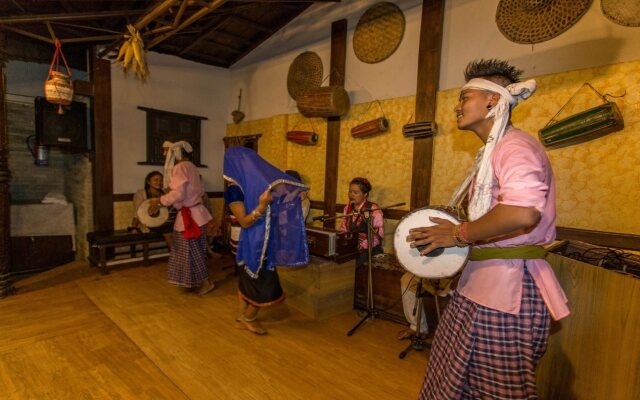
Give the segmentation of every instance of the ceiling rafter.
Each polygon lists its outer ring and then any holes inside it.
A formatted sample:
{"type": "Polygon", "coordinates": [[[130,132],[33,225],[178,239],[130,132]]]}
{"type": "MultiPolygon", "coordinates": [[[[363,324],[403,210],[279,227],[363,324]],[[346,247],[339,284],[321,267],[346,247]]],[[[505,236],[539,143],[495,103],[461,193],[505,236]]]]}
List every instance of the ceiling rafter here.
{"type": "MultiPolygon", "coordinates": [[[[135,26],[146,46],[144,50],[156,51],[215,66],[228,67],[247,54],[314,3],[310,0],[127,0],[117,1],[97,0],[89,1],[67,0],[0,0],[0,30],[22,36],[26,44],[31,45],[35,41],[51,44],[56,37],[63,43],[73,43],[72,51],[81,51],[98,45],[97,57],[112,56],[129,34],[127,25],[135,26]]],[[[328,3],[336,0],[325,0],[319,2],[328,3]]]]}
{"type": "Polygon", "coordinates": [[[152,48],[165,40],[176,33],[183,29],[187,27],[209,13],[213,11],[217,8],[223,5],[228,0],[212,0],[208,6],[203,6],[200,10],[196,12],[186,19],[177,27],[173,30],[163,34],[150,41],[146,47],[147,50],[152,48]]]}
{"type": "Polygon", "coordinates": [[[203,41],[215,33],[231,20],[232,15],[230,15],[205,28],[198,38],[179,52],[179,55],[182,55],[190,51],[203,41]]]}
{"type": "Polygon", "coordinates": [[[236,19],[245,23],[253,28],[264,32],[273,33],[273,28],[268,27],[261,24],[257,22],[244,17],[237,15],[233,15],[234,19],[236,19]]]}
{"type": "MultiPolygon", "coordinates": [[[[250,45],[246,49],[244,52],[235,57],[229,65],[232,65],[241,59],[253,50],[267,38],[266,37],[259,41],[255,41],[250,45]]],[[[272,25],[272,29],[273,29],[272,33],[276,32],[286,25],[289,21],[288,19],[284,18],[279,21],[275,21],[272,25]]],[[[313,4],[311,3],[305,5],[301,5],[299,12],[300,13],[310,7],[313,4]]]]}
{"type": "Polygon", "coordinates": [[[93,12],[85,12],[61,14],[44,14],[26,15],[6,17],[0,17],[0,25],[26,24],[31,23],[43,22],[88,20],[105,19],[138,15],[144,11],[136,10],[123,10],[121,11],[93,12]]]}

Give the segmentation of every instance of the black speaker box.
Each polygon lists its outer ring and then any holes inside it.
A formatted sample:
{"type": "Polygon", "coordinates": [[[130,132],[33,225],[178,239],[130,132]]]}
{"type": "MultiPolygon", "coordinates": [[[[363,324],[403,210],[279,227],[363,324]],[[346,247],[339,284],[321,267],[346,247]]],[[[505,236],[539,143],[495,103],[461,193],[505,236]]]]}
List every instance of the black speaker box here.
{"type": "Polygon", "coordinates": [[[50,103],[43,97],[36,97],[35,101],[36,121],[36,135],[39,142],[42,145],[61,148],[66,151],[79,152],[88,151],[88,126],[87,107],[85,103],[79,102],[73,102],[68,106],[63,106],[64,114],[58,114],[58,105],[50,103]]]}

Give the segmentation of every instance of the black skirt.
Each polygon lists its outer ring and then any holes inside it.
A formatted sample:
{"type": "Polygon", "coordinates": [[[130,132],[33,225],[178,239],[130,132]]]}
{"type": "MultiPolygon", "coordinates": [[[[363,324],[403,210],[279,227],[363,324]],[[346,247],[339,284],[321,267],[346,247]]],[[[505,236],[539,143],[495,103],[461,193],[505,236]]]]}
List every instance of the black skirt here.
{"type": "Polygon", "coordinates": [[[248,275],[244,267],[240,265],[239,270],[239,294],[244,301],[256,307],[266,307],[284,300],[285,296],[276,270],[267,270],[263,268],[259,271],[258,275],[255,279],[248,275]]]}

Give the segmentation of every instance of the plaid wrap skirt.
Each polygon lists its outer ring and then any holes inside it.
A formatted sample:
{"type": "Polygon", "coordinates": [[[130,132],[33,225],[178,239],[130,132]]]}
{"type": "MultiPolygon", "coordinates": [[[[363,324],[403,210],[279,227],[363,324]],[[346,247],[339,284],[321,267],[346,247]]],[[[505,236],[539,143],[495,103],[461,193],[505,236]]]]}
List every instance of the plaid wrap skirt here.
{"type": "Polygon", "coordinates": [[[460,295],[456,292],[444,313],[435,335],[422,389],[419,398],[433,400],[474,399],[537,399],[535,368],[546,350],[550,321],[550,314],[531,276],[525,269],[520,313],[516,315],[505,313],[479,305],[460,295]]]}
{"type": "Polygon", "coordinates": [[[206,258],[207,253],[206,248],[207,244],[206,235],[206,226],[200,226],[201,233],[200,237],[194,239],[186,240],[183,235],[183,232],[173,231],[173,244],[169,258],[167,275],[169,282],[177,286],[185,288],[192,288],[200,286],[208,277],[206,258]]]}

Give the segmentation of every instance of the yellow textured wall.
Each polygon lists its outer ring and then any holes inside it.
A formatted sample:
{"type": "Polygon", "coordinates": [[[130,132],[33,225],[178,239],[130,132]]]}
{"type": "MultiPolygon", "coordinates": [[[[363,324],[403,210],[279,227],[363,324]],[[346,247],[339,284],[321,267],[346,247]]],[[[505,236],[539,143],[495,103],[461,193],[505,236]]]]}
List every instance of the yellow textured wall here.
{"type": "MultiPolygon", "coordinates": [[[[126,229],[131,223],[133,216],[134,216],[133,201],[121,201],[113,203],[114,211],[114,229],[118,230],[121,229],[126,229]]],[[[214,219],[220,222],[222,218],[224,204],[224,200],[221,198],[209,198],[210,205],[213,212],[214,219]]]]}
{"type": "MultiPolygon", "coordinates": [[[[592,141],[560,149],[547,150],[557,178],[558,194],[558,226],[636,234],[640,234],[640,218],[636,216],[640,199],[640,61],[536,77],[538,89],[534,96],[517,107],[512,118],[514,125],[535,136],[586,81],[603,93],[626,94],[623,98],[615,99],[625,119],[625,129],[592,141]]],[[[412,161],[413,141],[402,136],[402,126],[413,119],[415,96],[380,101],[381,110],[376,102],[352,105],[350,112],[342,118],[338,178],[338,203],[347,202],[348,181],[355,176],[366,176],[374,186],[370,199],[383,206],[399,202],[409,203],[412,161]],[[362,140],[351,138],[350,128],[378,117],[384,113],[390,124],[389,132],[362,140]]],[[[227,126],[227,135],[264,133],[259,145],[260,154],[280,169],[296,169],[312,187],[311,199],[323,200],[326,142],[326,124],[323,119],[306,119],[297,113],[227,126]],[[315,130],[320,136],[318,146],[303,146],[285,141],[285,131],[294,130],[315,130]]],[[[457,131],[453,109],[458,99],[459,89],[438,92],[436,116],[439,132],[435,140],[431,204],[445,204],[472,164],[473,158],[481,143],[473,133],[457,131]]],[[[598,104],[598,98],[584,88],[559,119],[598,104]]],[[[386,248],[390,245],[391,234],[397,222],[387,221],[386,248]]]]}

